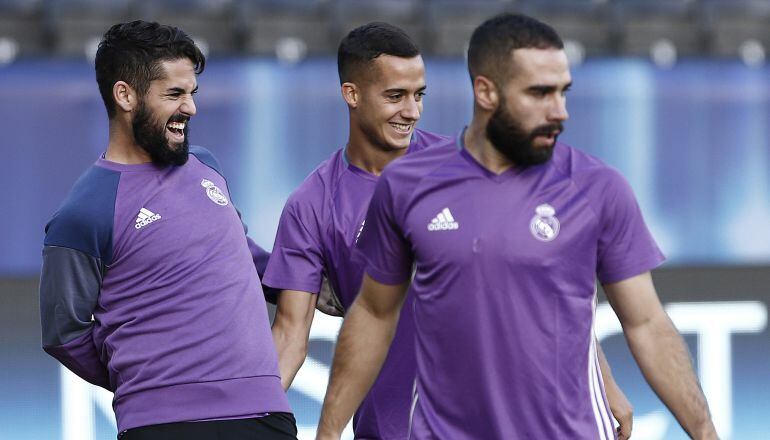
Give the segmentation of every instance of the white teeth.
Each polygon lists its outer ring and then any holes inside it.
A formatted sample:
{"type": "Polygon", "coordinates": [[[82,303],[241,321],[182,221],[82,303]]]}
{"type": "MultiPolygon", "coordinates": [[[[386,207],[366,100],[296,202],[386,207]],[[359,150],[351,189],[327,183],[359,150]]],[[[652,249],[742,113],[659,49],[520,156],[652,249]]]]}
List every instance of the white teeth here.
{"type": "Polygon", "coordinates": [[[392,126],[401,131],[407,131],[410,129],[411,125],[412,124],[407,124],[391,123],[392,126]]]}
{"type": "Polygon", "coordinates": [[[180,122],[172,122],[168,124],[168,127],[174,129],[183,130],[185,126],[185,124],[180,122]]]}

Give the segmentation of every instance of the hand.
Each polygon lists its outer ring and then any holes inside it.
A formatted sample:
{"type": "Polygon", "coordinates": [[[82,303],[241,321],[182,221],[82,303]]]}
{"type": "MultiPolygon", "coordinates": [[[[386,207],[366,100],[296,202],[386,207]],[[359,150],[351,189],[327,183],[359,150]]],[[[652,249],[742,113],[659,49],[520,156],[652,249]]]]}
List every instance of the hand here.
{"type": "Polygon", "coordinates": [[[633,407],[622,392],[614,394],[612,399],[609,399],[610,403],[610,409],[613,415],[620,425],[617,428],[618,440],[626,440],[631,437],[633,422],[633,407]]]}
{"type": "Polygon", "coordinates": [[[327,277],[323,276],[321,288],[317,296],[318,296],[316,307],[318,310],[327,315],[341,317],[345,315],[345,311],[336,293],[331,286],[327,277]]]}
{"type": "Polygon", "coordinates": [[[598,341],[596,344],[601,373],[605,387],[606,396],[609,403],[610,409],[614,417],[619,423],[617,430],[618,440],[628,440],[631,436],[633,421],[633,407],[623,392],[615,381],[608,362],[598,341]]]}

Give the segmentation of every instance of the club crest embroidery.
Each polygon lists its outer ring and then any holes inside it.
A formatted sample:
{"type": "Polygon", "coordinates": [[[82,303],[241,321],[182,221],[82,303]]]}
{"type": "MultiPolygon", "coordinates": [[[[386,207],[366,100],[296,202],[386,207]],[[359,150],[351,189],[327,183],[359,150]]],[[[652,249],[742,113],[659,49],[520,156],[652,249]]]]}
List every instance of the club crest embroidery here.
{"type": "Polygon", "coordinates": [[[206,179],[201,180],[201,185],[206,189],[206,193],[210,200],[217,204],[221,206],[226,206],[229,202],[227,198],[221,190],[212,182],[206,179]]]}
{"type": "Polygon", "coordinates": [[[536,214],[532,219],[530,223],[530,229],[533,236],[538,240],[546,242],[551,241],[557,237],[560,229],[560,222],[555,216],[555,210],[550,204],[540,204],[535,210],[536,214]]]}

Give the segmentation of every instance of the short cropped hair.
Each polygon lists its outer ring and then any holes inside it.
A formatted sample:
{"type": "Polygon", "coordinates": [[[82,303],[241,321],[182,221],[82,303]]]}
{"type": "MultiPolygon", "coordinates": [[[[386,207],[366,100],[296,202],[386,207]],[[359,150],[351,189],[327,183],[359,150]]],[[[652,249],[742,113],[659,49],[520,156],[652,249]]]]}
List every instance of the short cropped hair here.
{"type": "Polygon", "coordinates": [[[479,75],[485,76],[499,85],[511,67],[513,50],[526,48],[543,49],[563,49],[564,45],[560,37],[552,27],[533,18],[522,14],[503,13],[487,20],[474,30],[468,47],[468,69],[472,81],[479,75]]]}
{"type": "Polygon", "coordinates": [[[116,112],[112,89],[116,82],[125,80],[142,98],[146,95],[151,82],[162,77],[162,62],[187,58],[193,63],[196,75],[202,73],[205,66],[205,57],[189,36],[179,28],[152,22],[138,20],[113,25],[104,35],[98,47],[95,59],[96,80],[109,117],[113,118],[116,112]]]}
{"type": "Polygon", "coordinates": [[[340,84],[347,82],[354,82],[359,75],[368,67],[373,60],[382,54],[405,58],[411,58],[420,54],[419,48],[403,30],[393,25],[382,22],[372,22],[353,29],[341,42],[339,46],[337,59],[340,84]]]}

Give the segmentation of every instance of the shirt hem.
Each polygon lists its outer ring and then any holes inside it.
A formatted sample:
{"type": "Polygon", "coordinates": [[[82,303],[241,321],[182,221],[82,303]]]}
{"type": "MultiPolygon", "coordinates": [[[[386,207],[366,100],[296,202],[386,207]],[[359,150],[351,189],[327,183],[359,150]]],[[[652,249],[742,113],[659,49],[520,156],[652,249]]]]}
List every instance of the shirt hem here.
{"type": "Polygon", "coordinates": [[[402,275],[383,271],[373,266],[370,263],[366,265],[365,272],[369,277],[378,282],[382,284],[391,285],[399,285],[404,283],[410,278],[410,274],[402,275]]]}
{"type": "Polygon", "coordinates": [[[262,284],[271,288],[279,290],[291,290],[307,292],[313,294],[318,294],[321,288],[320,284],[316,287],[312,287],[315,285],[307,284],[300,284],[302,283],[295,284],[294,281],[287,281],[283,279],[277,278],[279,279],[266,277],[262,280],[262,284]]]}
{"type": "Polygon", "coordinates": [[[599,276],[599,278],[602,284],[610,284],[622,281],[641,274],[654,269],[659,266],[665,261],[665,257],[660,254],[653,259],[619,270],[604,273],[599,276]]]}
{"type": "Polygon", "coordinates": [[[138,427],[168,423],[224,418],[232,419],[252,417],[256,414],[280,412],[292,412],[278,376],[256,376],[215,381],[181,384],[135,392],[115,399],[114,405],[119,432],[138,427]]]}

